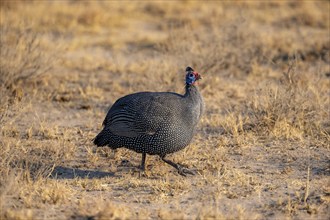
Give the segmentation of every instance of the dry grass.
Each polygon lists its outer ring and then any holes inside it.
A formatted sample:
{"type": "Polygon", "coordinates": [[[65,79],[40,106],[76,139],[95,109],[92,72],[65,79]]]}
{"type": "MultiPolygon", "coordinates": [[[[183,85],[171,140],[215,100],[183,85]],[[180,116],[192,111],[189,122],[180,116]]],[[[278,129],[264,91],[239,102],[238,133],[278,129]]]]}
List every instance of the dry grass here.
{"type": "Polygon", "coordinates": [[[296,60],[294,60],[283,74],[281,78],[273,84],[268,82],[256,90],[256,94],[247,106],[247,111],[250,115],[249,116],[252,120],[252,124],[258,129],[258,133],[264,132],[268,135],[270,134],[278,138],[296,139],[303,140],[310,135],[316,138],[324,138],[325,140],[329,137],[329,133],[325,130],[325,126],[328,116],[328,98],[326,94],[328,89],[328,84],[322,84],[322,75],[316,72],[312,79],[308,73],[298,72],[297,67],[296,60]]]}
{"type": "Polygon", "coordinates": [[[49,1],[1,1],[0,16],[1,46],[0,79],[0,158],[0,219],[282,219],[329,219],[329,158],[330,126],[329,120],[330,54],[328,2],[315,1],[237,2],[133,2],[129,4],[116,2],[49,1]],[[192,143],[185,150],[169,156],[173,160],[198,170],[198,176],[183,177],[155,156],[148,156],[146,176],[141,177],[136,168],[142,156],[125,149],[114,151],[108,148],[95,148],[90,141],[98,132],[107,109],[118,98],[129,93],[146,90],[183,92],[183,70],[190,64],[204,76],[199,86],[206,103],[206,110],[192,143]]]}

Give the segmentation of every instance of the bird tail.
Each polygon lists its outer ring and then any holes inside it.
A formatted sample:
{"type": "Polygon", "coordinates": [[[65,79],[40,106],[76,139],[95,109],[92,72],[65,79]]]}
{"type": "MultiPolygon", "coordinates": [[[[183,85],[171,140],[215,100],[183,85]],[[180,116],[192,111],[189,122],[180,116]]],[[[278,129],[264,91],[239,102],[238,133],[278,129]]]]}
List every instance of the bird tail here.
{"type": "Polygon", "coordinates": [[[109,143],[109,139],[108,134],[105,130],[104,128],[98,135],[94,138],[93,143],[99,147],[101,146],[105,146],[109,143]]]}

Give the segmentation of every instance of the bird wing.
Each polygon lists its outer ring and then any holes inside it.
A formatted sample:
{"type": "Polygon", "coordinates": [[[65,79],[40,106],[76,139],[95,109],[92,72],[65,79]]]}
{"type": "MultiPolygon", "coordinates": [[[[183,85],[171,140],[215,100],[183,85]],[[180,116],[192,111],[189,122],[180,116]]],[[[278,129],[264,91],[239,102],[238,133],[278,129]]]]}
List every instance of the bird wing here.
{"type": "Polygon", "coordinates": [[[160,126],[173,115],[173,109],[168,104],[168,100],[172,100],[173,103],[173,95],[170,95],[172,99],[166,98],[165,93],[161,95],[154,93],[146,93],[138,93],[126,96],[116,101],[109,111],[103,123],[103,125],[109,129],[112,133],[119,136],[132,137],[137,137],[141,135],[152,135],[156,133],[160,126]]]}

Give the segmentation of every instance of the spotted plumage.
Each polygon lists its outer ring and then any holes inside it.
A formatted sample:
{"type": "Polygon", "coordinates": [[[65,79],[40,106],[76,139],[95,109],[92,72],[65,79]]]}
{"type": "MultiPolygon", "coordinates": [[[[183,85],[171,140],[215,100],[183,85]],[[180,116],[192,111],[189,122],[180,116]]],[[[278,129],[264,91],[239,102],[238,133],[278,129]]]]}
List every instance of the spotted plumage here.
{"type": "Polygon", "coordinates": [[[163,161],[178,169],[179,173],[183,175],[187,173],[194,174],[191,171],[171,161],[164,159],[166,155],[184,149],[191,141],[197,124],[203,112],[203,102],[202,97],[196,86],[196,81],[202,77],[190,67],[186,67],[186,83],[184,95],[170,92],[141,92],[128,95],[117,100],[110,109],[103,123],[104,129],[94,138],[94,143],[98,146],[108,146],[114,149],[124,147],[132,150],[138,153],[142,153],[141,169],[144,170],[146,154],[153,155],[159,155],[163,161]]]}

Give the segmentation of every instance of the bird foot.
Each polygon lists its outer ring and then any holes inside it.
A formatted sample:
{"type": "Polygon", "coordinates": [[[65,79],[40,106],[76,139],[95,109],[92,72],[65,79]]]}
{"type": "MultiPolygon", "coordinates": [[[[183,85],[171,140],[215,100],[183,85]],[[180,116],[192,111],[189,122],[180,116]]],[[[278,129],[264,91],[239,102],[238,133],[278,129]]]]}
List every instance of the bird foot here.
{"type": "Polygon", "coordinates": [[[138,178],[147,177],[148,177],[148,176],[145,171],[146,170],[139,170],[138,174],[138,178]]]}
{"type": "Polygon", "coordinates": [[[189,169],[185,167],[178,165],[178,173],[183,176],[186,176],[188,174],[192,175],[196,175],[197,174],[197,170],[195,169],[189,169]]]}
{"type": "Polygon", "coordinates": [[[138,165],[137,167],[140,171],[144,172],[145,171],[145,167],[141,165],[138,165]]]}
{"type": "Polygon", "coordinates": [[[141,165],[140,165],[136,168],[138,168],[138,176],[139,178],[144,177],[148,177],[147,173],[146,175],[145,167],[141,165]]]}

